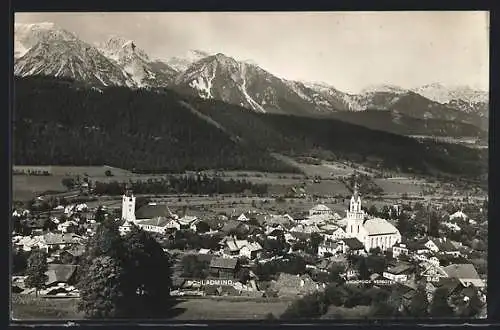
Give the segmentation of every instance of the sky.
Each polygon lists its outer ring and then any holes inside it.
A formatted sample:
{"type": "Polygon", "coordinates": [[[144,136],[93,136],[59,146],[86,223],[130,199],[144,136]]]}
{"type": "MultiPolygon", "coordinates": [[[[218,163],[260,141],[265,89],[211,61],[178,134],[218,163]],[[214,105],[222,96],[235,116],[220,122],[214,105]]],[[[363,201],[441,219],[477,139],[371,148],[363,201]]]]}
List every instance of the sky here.
{"type": "Polygon", "coordinates": [[[356,93],[368,86],[382,84],[396,85],[407,89],[438,82],[448,86],[464,85],[487,90],[489,85],[489,12],[469,11],[454,12],[436,11],[418,12],[250,12],[116,13],[15,13],[15,23],[52,22],[90,43],[102,42],[112,35],[118,35],[135,41],[136,45],[146,51],[150,57],[162,59],[182,55],[193,48],[211,53],[223,53],[238,60],[251,60],[275,75],[287,79],[327,83],[342,91],[356,93]]]}

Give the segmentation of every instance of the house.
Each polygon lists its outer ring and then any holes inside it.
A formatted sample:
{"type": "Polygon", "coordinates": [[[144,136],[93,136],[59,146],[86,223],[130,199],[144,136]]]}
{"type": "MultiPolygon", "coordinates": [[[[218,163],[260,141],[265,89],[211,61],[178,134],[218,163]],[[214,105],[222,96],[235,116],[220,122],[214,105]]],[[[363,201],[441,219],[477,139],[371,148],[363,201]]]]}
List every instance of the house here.
{"type": "Polygon", "coordinates": [[[461,284],[465,287],[472,285],[478,288],[484,288],[485,284],[483,280],[481,280],[475,268],[472,264],[452,264],[443,268],[444,272],[451,278],[455,278],[459,280],[461,284]]]}
{"type": "Polygon", "coordinates": [[[44,273],[47,275],[47,279],[45,283],[46,286],[53,286],[62,283],[70,285],[76,284],[74,282],[75,278],[75,274],[78,267],[77,265],[59,264],[48,264],[48,270],[44,273]]]}
{"type": "Polygon", "coordinates": [[[317,227],[321,230],[320,231],[322,236],[331,238],[332,239],[334,238],[330,236],[332,233],[339,228],[337,225],[329,223],[325,224],[322,224],[317,227]]]}
{"type": "Polygon", "coordinates": [[[333,211],[328,207],[327,206],[322,204],[318,204],[310,209],[309,211],[309,215],[311,216],[318,215],[333,215],[333,211]]]}
{"type": "Polygon", "coordinates": [[[399,263],[392,267],[390,267],[385,271],[383,273],[383,277],[393,281],[396,282],[401,283],[408,282],[411,278],[412,280],[412,275],[414,272],[414,268],[411,264],[407,263],[399,263]]]}
{"type": "Polygon", "coordinates": [[[458,211],[449,216],[449,220],[456,220],[454,219],[461,220],[467,220],[469,217],[464,213],[460,210],[461,211],[458,211]]]}
{"type": "Polygon", "coordinates": [[[321,289],[320,285],[313,281],[309,275],[294,275],[285,273],[281,273],[276,281],[271,282],[271,288],[278,292],[278,296],[294,296],[307,294],[321,289]]]}
{"type": "Polygon", "coordinates": [[[440,239],[432,238],[434,239],[429,239],[425,244],[425,245],[430,251],[435,252],[439,252],[444,254],[451,255],[456,257],[460,256],[460,252],[459,249],[457,249],[455,245],[445,238],[438,238],[440,239]]]}
{"type": "Polygon", "coordinates": [[[249,242],[246,240],[238,240],[234,237],[227,237],[223,238],[219,244],[224,246],[224,250],[228,255],[237,256],[244,256],[250,259],[253,259],[259,256],[262,251],[262,247],[259,243],[255,242],[249,242]]]}
{"type": "Polygon", "coordinates": [[[206,233],[211,231],[213,229],[212,228],[209,221],[198,219],[197,220],[191,223],[190,226],[190,230],[201,233],[206,233]]]}
{"type": "Polygon", "coordinates": [[[315,225],[306,225],[300,224],[290,229],[290,232],[298,232],[306,234],[319,233],[321,233],[321,230],[315,225]]]}
{"type": "Polygon", "coordinates": [[[268,226],[266,229],[265,234],[268,238],[275,239],[284,235],[285,231],[285,230],[281,225],[277,225],[279,226],[273,227],[268,226]]]}
{"type": "Polygon", "coordinates": [[[179,224],[181,229],[189,229],[195,231],[196,231],[196,225],[199,221],[199,219],[195,216],[188,216],[186,215],[178,219],[179,224]]]}
{"type": "Polygon", "coordinates": [[[452,295],[459,293],[463,288],[463,286],[457,278],[441,278],[438,282],[434,282],[434,286],[437,288],[445,288],[447,292],[447,296],[449,297],[452,295]]]}
{"type": "Polygon", "coordinates": [[[63,233],[67,233],[69,229],[69,228],[73,227],[77,227],[78,225],[78,223],[72,220],[69,220],[59,224],[57,227],[58,231],[62,232],[63,233]]]}
{"type": "Polygon", "coordinates": [[[169,228],[167,228],[167,224],[171,222],[171,219],[169,218],[159,216],[159,217],[154,218],[146,220],[139,220],[134,223],[140,228],[146,231],[151,232],[162,234],[165,234],[169,228]]]}
{"type": "Polygon", "coordinates": [[[47,245],[48,251],[53,250],[64,249],[73,247],[81,243],[82,237],[78,235],[68,233],[64,234],[46,233],[43,237],[45,244],[47,245]]]}
{"type": "Polygon", "coordinates": [[[336,225],[327,225],[319,228],[323,231],[323,236],[327,238],[327,239],[336,240],[346,238],[346,233],[343,228],[335,226],[336,225]]]}
{"type": "Polygon", "coordinates": [[[428,247],[428,245],[432,247],[433,249],[437,251],[438,247],[434,245],[430,245],[429,241],[419,240],[417,241],[410,241],[406,243],[406,245],[409,251],[410,252],[418,255],[427,253],[431,251],[428,247]]]}
{"type": "Polygon", "coordinates": [[[17,247],[23,250],[24,251],[28,252],[34,249],[39,249],[48,252],[48,246],[45,241],[44,236],[40,235],[38,236],[24,236],[16,242],[13,244],[17,247]]]}
{"type": "Polygon", "coordinates": [[[275,215],[265,216],[264,221],[263,221],[265,225],[270,226],[278,225],[289,228],[294,222],[294,220],[290,215],[286,214],[284,215],[275,215]]]}
{"type": "Polygon", "coordinates": [[[246,222],[250,220],[244,213],[241,213],[236,220],[244,222],[246,222]]]}
{"type": "Polygon", "coordinates": [[[67,250],[64,250],[59,253],[60,259],[64,261],[69,261],[64,263],[73,263],[85,253],[85,247],[82,245],[76,245],[67,250]]]}
{"type": "Polygon", "coordinates": [[[394,258],[398,258],[401,255],[408,255],[409,253],[409,251],[406,245],[407,244],[399,243],[392,247],[392,254],[394,258]]]}
{"type": "Polygon", "coordinates": [[[75,208],[76,212],[81,212],[87,210],[88,208],[87,204],[83,203],[79,204],[77,204],[75,208]]]}
{"type": "Polygon", "coordinates": [[[442,222],[442,225],[455,232],[461,231],[461,227],[458,225],[454,223],[448,222],[442,222]]]}
{"type": "Polygon", "coordinates": [[[318,256],[322,257],[327,253],[331,253],[329,254],[334,255],[337,253],[342,251],[342,245],[341,245],[336,242],[332,240],[327,239],[318,245],[318,256]]]}
{"type": "Polygon", "coordinates": [[[249,242],[248,244],[243,246],[240,250],[240,256],[244,256],[250,259],[254,259],[259,257],[261,252],[262,252],[262,246],[257,242],[249,242]]]}
{"type": "Polygon", "coordinates": [[[359,255],[365,254],[365,249],[363,243],[361,242],[356,238],[345,238],[338,241],[338,243],[342,246],[341,250],[343,254],[348,253],[359,255]]]}
{"type": "Polygon", "coordinates": [[[233,279],[236,277],[237,273],[240,269],[239,260],[235,258],[214,257],[211,261],[209,267],[209,271],[211,275],[217,278],[224,279],[233,279]]]}

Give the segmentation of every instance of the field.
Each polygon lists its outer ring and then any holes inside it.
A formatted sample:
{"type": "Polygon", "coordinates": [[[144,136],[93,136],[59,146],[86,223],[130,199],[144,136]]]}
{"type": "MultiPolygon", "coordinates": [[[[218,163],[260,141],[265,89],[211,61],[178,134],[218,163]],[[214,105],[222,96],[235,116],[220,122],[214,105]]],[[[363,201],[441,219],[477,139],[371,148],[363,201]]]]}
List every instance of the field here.
{"type": "Polygon", "coordinates": [[[332,306],[330,306],[326,314],[321,317],[321,319],[359,319],[364,318],[368,316],[370,311],[370,306],[358,306],[351,308],[332,306]]]}
{"type": "Polygon", "coordinates": [[[12,178],[13,200],[18,200],[22,201],[32,199],[38,194],[45,191],[66,191],[66,188],[61,184],[62,177],[58,176],[39,176],[17,175],[13,175],[12,178]]]}
{"type": "Polygon", "coordinates": [[[409,195],[420,195],[423,191],[424,186],[425,188],[425,183],[418,181],[414,181],[403,178],[401,179],[374,179],[374,182],[383,189],[385,194],[390,195],[399,195],[405,193],[409,195]]]}
{"type": "MultiPolygon", "coordinates": [[[[326,196],[333,196],[338,195],[347,196],[351,193],[338,177],[351,173],[354,169],[340,163],[325,162],[321,165],[311,165],[298,163],[288,157],[288,162],[293,162],[302,168],[310,178],[308,180],[304,175],[257,172],[231,171],[220,172],[204,171],[209,177],[218,176],[225,180],[234,179],[243,179],[255,183],[265,183],[269,185],[268,192],[270,196],[282,196],[290,192],[292,187],[304,187],[307,195],[326,196]],[[317,176],[324,177],[318,182],[314,182],[311,178],[317,176]]],[[[91,180],[106,182],[112,181],[125,182],[139,180],[156,179],[165,177],[169,174],[135,174],[126,170],[104,166],[13,166],[17,170],[30,170],[47,171],[53,175],[47,176],[13,175],[13,200],[18,201],[28,200],[46,191],[64,192],[66,189],[61,182],[64,177],[80,175],[88,175],[91,180]],[[105,173],[109,169],[114,175],[106,177],[105,173]]],[[[397,198],[404,194],[411,196],[420,196],[425,188],[432,185],[422,180],[416,180],[405,177],[374,179],[375,183],[382,188],[384,197],[391,198],[397,198]]],[[[252,198],[236,198],[232,202],[227,195],[223,201],[216,197],[185,198],[178,202],[178,197],[173,196],[171,200],[165,198],[165,201],[191,206],[202,205],[208,205],[225,207],[228,203],[230,208],[235,204],[252,204],[252,198]]],[[[100,202],[90,202],[94,207],[102,203],[100,202]]],[[[116,204],[106,200],[106,204],[116,204]]]]}
{"type": "MultiPolygon", "coordinates": [[[[234,298],[196,298],[182,299],[167,313],[173,320],[224,320],[237,319],[242,320],[263,319],[271,312],[277,317],[283,313],[289,304],[289,301],[276,299],[269,301],[263,298],[257,299],[233,297],[234,298]]],[[[12,298],[12,318],[18,320],[58,320],[65,319],[74,320],[83,319],[83,315],[76,310],[77,299],[55,299],[39,298],[28,296],[23,296],[14,294],[12,298]]]]}
{"type": "Polygon", "coordinates": [[[268,314],[272,313],[275,317],[279,317],[286,309],[289,303],[288,301],[272,301],[243,299],[203,299],[186,299],[174,307],[179,309],[183,312],[173,318],[177,320],[246,320],[265,319],[268,314]]]}
{"type": "Polygon", "coordinates": [[[83,318],[82,314],[78,312],[76,308],[77,304],[77,299],[71,298],[57,299],[37,298],[33,296],[13,294],[11,301],[11,318],[17,320],[50,320],[73,319],[81,319],[83,318]]]}

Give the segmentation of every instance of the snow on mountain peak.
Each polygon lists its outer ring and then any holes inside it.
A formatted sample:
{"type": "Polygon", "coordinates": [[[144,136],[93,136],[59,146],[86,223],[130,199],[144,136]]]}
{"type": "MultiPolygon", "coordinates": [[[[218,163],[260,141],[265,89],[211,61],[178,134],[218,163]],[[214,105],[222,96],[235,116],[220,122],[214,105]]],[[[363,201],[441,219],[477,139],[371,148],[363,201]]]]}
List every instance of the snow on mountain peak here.
{"type": "Polygon", "coordinates": [[[469,86],[463,85],[451,86],[446,86],[440,83],[433,83],[431,84],[427,84],[414,89],[413,91],[431,100],[444,104],[448,103],[453,100],[456,99],[464,101],[469,103],[488,102],[488,92],[474,89],[469,86]]]}
{"type": "Polygon", "coordinates": [[[210,56],[212,55],[204,51],[198,50],[189,50],[184,54],[179,56],[175,56],[163,61],[176,70],[182,72],[186,70],[192,64],[206,57],[210,56]]]}
{"type": "Polygon", "coordinates": [[[108,38],[108,40],[97,46],[105,56],[119,62],[127,63],[136,59],[147,62],[149,61],[149,57],[144,51],[137,47],[136,43],[134,41],[120,36],[113,35],[108,38]]]}
{"type": "Polygon", "coordinates": [[[383,93],[388,93],[403,94],[409,91],[407,91],[407,90],[395,85],[387,84],[373,84],[375,85],[370,85],[364,88],[361,92],[361,94],[383,93]]]}
{"type": "Polygon", "coordinates": [[[16,59],[25,55],[28,51],[31,48],[39,42],[63,41],[73,41],[78,39],[76,35],[63,29],[55,24],[50,22],[43,22],[39,23],[15,23],[14,28],[14,58],[16,59]]]}

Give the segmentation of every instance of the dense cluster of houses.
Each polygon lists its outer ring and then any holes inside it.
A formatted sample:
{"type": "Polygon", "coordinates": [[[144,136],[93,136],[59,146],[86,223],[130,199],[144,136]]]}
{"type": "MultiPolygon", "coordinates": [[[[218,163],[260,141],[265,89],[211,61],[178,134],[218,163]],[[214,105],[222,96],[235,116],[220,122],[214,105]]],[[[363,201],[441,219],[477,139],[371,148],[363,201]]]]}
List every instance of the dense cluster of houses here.
{"type": "MultiPolygon", "coordinates": [[[[370,216],[363,211],[361,198],[355,189],[344,217],[322,203],[313,207],[305,215],[273,214],[266,212],[244,212],[227,216],[220,215],[216,220],[185,214],[180,215],[173,213],[167,205],[151,203],[136,209],[136,198],[130,190],[122,196],[122,208],[119,229],[121,234],[125,234],[135,225],[146,231],[165,236],[172,236],[176,231],[188,230],[203,235],[223,234],[217,250],[201,249],[195,254],[209,262],[209,277],[205,279],[192,279],[174,278],[174,295],[238,295],[261,296],[270,289],[280,296],[303,294],[324,288],[327,283],[315,280],[308,274],[281,274],[274,280],[264,286],[250,269],[249,279],[243,283],[239,278],[240,269],[264,263],[285,258],[268,254],[261,245],[262,239],[273,240],[283,239],[290,247],[288,254],[305,254],[295,243],[308,240],[314,235],[321,238],[316,253],[306,267],[314,272],[327,273],[333,264],[344,265],[342,276],[349,281],[356,281],[359,277],[358,271],[348,261],[351,255],[366,256],[376,252],[388,258],[387,267],[382,272],[371,274],[370,280],[382,280],[400,287],[404,297],[411,297],[415,293],[417,281],[426,280],[426,288],[430,297],[436,288],[446,286],[451,294],[468,290],[472,287],[480,290],[484,296],[486,289],[486,282],[471,263],[442,263],[443,259],[467,256],[471,249],[457,242],[444,239],[428,238],[416,240],[403,237],[393,223],[388,220],[370,216]]],[[[49,218],[56,225],[52,231],[44,232],[42,228],[37,228],[28,237],[14,233],[12,244],[16,250],[28,252],[34,249],[41,249],[49,253],[46,289],[40,294],[67,296],[78,296],[78,291],[74,287],[74,274],[77,266],[67,260],[75,260],[82,255],[84,242],[95,230],[95,210],[90,210],[83,203],[64,207],[57,207],[49,218]],[[82,234],[73,233],[67,229],[80,224],[84,218],[88,229],[82,234]]],[[[449,217],[449,223],[459,225],[460,221],[473,221],[460,211],[449,217]]],[[[30,293],[30,289],[23,286],[21,277],[16,277],[13,286],[17,292],[30,293]]],[[[26,210],[14,210],[13,217],[29,217],[26,210]]],[[[401,212],[396,205],[391,211],[401,212]]]]}

